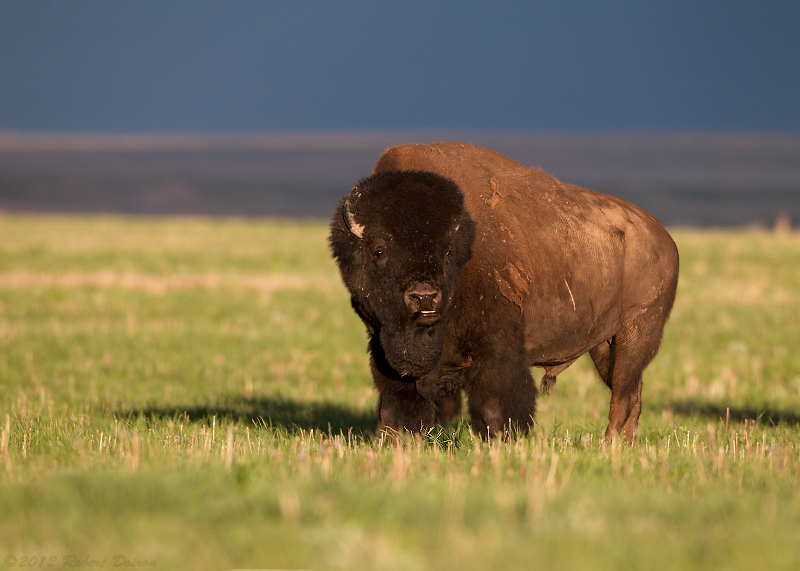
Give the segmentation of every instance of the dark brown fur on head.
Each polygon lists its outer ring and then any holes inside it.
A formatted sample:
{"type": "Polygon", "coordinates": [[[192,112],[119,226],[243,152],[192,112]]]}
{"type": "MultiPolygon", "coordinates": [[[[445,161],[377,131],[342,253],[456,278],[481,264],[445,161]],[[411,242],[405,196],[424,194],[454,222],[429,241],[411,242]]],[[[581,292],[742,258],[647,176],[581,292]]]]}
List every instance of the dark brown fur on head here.
{"type": "Polygon", "coordinates": [[[474,234],[474,224],[466,210],[462,193],[453,181],[428,172],[382,172],[362,180],[340,203],[333,217],[330,240],[333,253],[350,294],[353,307],[368,327],[371,337],[370,347],[377,364],[386,376],[416,378],[429,371],[437,362],[441,354],[445,327],[462,268],[470,258],[474,234]],[[429,324],[412,312],[403,297],[417,284],[423,284],[440,293],[435,323],[429,324]]]}

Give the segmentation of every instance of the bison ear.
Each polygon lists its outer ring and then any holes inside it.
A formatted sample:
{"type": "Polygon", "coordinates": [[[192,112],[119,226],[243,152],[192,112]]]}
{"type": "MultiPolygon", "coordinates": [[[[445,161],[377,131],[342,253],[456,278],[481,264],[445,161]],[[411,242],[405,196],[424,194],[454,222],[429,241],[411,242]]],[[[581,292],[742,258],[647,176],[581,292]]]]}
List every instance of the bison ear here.
{"type": "Polygon", "coordinates": [[[364,229],[365,229],[364,225],[358,224],[355,220],[354,216],[350,208],[350,198],[354,196],[358,196],[358,188],[356,185],[352,190],[349,196],[345,200],[342,211],[345,224],[352,233],[359,239],[363,237],[364,229]]]}

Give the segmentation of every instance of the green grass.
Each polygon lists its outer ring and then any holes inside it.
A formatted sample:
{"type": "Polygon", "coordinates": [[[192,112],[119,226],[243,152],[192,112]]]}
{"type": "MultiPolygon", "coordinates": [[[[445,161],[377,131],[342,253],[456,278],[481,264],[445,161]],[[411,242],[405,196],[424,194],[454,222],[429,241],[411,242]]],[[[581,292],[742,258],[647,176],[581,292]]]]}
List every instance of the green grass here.
{"type": "Polygon", "coordinates": [[[646,372],[640,441],[633,447],[603,444],[609,395],[585,358],[560,376],[554,395],[540,399],[536,427],[529,437],[490,445],[471,435],[467,421],[398,443],[376,437],[375,395],[368,370],[363,327],[354,315],[327,249],[325,224],[230,220],[0,216],[0,568],[47,568],[154,563],[161,569],[281,568],[358,569],[797,569],[800,563],[800,235],[777,236],[761,232],[674,231],[682,257],[678,297],[660,353],[646,372]]]}

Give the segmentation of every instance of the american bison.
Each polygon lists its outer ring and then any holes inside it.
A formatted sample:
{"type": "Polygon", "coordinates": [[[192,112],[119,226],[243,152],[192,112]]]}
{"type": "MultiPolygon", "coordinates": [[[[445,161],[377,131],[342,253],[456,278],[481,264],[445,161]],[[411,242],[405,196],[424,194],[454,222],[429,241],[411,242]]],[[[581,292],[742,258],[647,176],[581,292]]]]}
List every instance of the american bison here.
{"type": "Polygon", "coordinates": [[[368,330],[372,374],[379,393],[380,428],[418,431],[440,420],[451,421],[460,411],[462,389],[466,393],[473,430],[489,437],[505,435],[512,429],[525,431],[532,425],[538,391],[529,367],[544,367],[543,391],[552,389],[557,375],[587,351],[611,393],[607,439],[621,432],[629,439],[635,436],[641,411],[642,371],[656,354],[674,300],[678,277],[678,251],[671,237],[654,218],[626,201],[562,183],[541,171],[528,168],[487,149],[460,143],[397,146],[382,153],[370,177],[361,180],[339,204],[331,222],[330,244],[354,308],[368,330]]]}

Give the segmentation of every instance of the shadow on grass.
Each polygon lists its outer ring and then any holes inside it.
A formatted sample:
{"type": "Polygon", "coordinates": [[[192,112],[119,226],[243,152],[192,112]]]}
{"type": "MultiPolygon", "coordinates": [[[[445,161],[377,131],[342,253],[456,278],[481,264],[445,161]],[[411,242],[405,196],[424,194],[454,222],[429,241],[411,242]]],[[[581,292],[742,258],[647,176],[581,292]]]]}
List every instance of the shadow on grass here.
{"type": "Polygon", "coordinates": [[[241,396],[236,396],[229,399],[222,399],[219,404],[204,406],[145,407],[120,411],[119,415],[131,418],[145,418],[149,420],[168,419],[191,422],[211,422],[214,417],[217,421],[240,422],[284,429],[290,432],[312,429],[335,434],[352,432],[354,434],[366,436],[375,432],[378,421],[376,413],[357,411],[341,405],[322,402],[298,402],[277,397],[259,397],[248,399],[241,396]]]}
{"type": "Polygon", "coordinates": [[[691,400],[683,400],[671,403],[670,408],[672,408],[675,414],[692,417],[704,417],[715,420],[728,421],[732,423],[741,423],[747,421],[755,421],[761,424],[774,426],[781,425],[800,425],[800,413],[775,409],[768,407],[761,408],[753,407],[729,407],[723,404],[691,400]]]}

